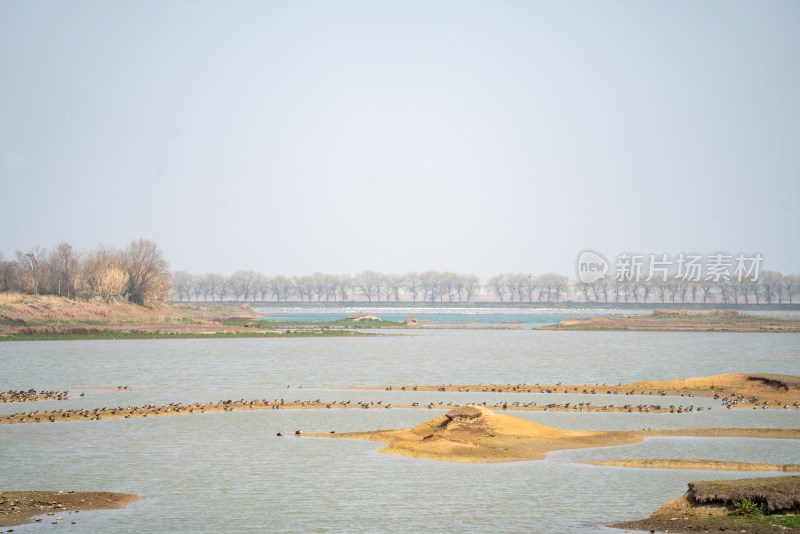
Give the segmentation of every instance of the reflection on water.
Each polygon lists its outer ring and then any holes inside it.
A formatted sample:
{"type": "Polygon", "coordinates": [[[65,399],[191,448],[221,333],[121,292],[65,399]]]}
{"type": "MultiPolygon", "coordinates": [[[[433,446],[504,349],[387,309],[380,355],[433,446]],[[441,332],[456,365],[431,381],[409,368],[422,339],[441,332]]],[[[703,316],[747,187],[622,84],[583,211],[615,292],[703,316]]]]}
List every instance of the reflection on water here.
{"type": "MultiPolygon", "coordinates": [[[[453,464],[388,456],[374,452],[383,445],[368,442],[275,436],[278,431],[328,432],[412,427],[445,412],[446,406],[431,410],[330,410],[260,411],[30,425],[0,426],[3,488],[99,490],[134,493],[148,497],[123,510],[70,514],[57,528],[64,532],[205,532],[412,531],[599,532],[601,523],[644,518],[666,501],[682,494],[690,480],[766,475],[759,473],[629,469],[581,465],[575,462],[624,458],[690,458],[800,464],[798,444],[788,440],[653,438],[625,447],[553,452],[544,461],[501,464],[453,464]]],[[[0,389],[69,389],[74,397],[68,401],[20,405],[0,404],[3,413],[33,409],[117,406],[247,398],[441,403],[488,402],[629,402],[629,397],[558,395],[331,390],[322,388],[361,385],[444,383],[617,383],[749,371],[800,374],[797,337],[784,334],[635,333],[546,332],[524,331],[443,331],[405,336],[347,339],[287,339],[175,340],[0,343],[0,389]],[[131,391],[113,391],[117,385],[130,385],[131,391]]],[[[709,399],[658,398],[657,402],[703,405],[714,409],[688,414],[507,412],[545,425],[579,429],[691,428],[705,426],[796,427],[797,411],[725,410],[709,399]]],[[[41,525],[15,527],[16,532],[39,532],[41,525]]]]}

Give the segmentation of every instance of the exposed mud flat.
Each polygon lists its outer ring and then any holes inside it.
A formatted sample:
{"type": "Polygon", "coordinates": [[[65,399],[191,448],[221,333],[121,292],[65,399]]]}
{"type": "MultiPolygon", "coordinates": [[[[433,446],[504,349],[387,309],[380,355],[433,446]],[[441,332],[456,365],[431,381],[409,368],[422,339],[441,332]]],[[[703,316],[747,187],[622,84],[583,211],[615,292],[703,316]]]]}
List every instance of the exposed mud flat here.
{"type": "Polygon", "coordinates": [[[122,508],[142,498],[136,495],[106,492],[43,491],[1,491],[0,496],[0,527],[17,525],[31,521],[35,516],[46,514],[50,517],[46,521],[52,523],[59,523],[65,519],[59,514],[68,512],[90,510],[113,509],[122,508]]]}

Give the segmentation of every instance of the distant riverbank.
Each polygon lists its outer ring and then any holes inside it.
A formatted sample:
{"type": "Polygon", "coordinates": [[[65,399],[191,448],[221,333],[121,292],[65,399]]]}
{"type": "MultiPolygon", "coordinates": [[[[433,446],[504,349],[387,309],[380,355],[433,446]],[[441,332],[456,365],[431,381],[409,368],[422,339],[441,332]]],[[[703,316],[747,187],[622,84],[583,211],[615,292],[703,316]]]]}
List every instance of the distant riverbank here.
{"type": "Polygon", "coordinates": [[[710,332],[767,332],[796,333],[800,332],[800,319],[741,314],[734,310],[711,310],[707,312],[701,312],[682,310],[668,310],[656,309],[649,315],[622,315],[603,317],[572,318],[553,325],[540,327],[549,330],[617,330],[640,331],[687,331],[710,332]]]}

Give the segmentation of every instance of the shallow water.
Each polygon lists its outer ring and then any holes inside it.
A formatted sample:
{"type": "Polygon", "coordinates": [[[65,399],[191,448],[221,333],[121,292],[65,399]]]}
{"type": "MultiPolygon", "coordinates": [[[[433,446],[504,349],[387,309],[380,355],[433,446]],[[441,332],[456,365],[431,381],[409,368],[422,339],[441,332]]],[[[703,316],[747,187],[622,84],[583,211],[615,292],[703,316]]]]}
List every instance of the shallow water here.
{"type": "MultiPolygon", "coordinates": [[[[276,432],[346,431],[412,427],[445,412],[444,407],[431,410],[273,410],[47,424],[0,425],[3,488],[119,491],[147,496],[124,510],[68,514],[57,528],[65,532],[417,532],[603,532],[603,523],[644,518],[666,501],[682,494],[690,480],[768,475],[764,473],[627,469],[582,465],[574,462],[624,458],[691,458],[800,464],[800,448],[795,441],[717,438],[653,438],[624,447],[553,452],[544,461],[497,464],[454,464],[394,457],[377,453],[380,443],[276,436],[276,432]]],[[[710,399],[590,395],[368,391],[319,389],[355,385],[462,383],[571,383],[612,384],[746,371],[800,374],[800,337],[783,334],[476,331],[447,330],[375,338],[92,341],[0,343],[0,389],[69,389],[73,399],[30,404],[0,404],[2,414],[34,409],[116,406],[247,398],[441,403],[488,402],[581,402],[626,404],[630,401],[703,405],[713,409],[684,414],[507,412],[551,426],[579,429],[691,428],[704,426],[797,427],[799,417],[794,410],[726,410],[710,399]],[[131,391],[114,391],[117,385],[130,385],[131,391]]],[[[15,527],[16,532],[41,532],[43,525],[15,527]]]]}

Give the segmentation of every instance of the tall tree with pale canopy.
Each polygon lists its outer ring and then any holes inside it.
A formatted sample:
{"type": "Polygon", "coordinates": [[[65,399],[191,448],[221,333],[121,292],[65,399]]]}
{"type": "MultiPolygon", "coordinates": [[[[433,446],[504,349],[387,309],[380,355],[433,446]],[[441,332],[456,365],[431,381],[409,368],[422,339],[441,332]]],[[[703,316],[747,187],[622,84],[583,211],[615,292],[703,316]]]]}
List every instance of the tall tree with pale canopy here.
{"type": "Polygon", "coordinates": [[[131,243],[124,252],[124,265],[128,277],[126,289],[126,294],[129,300],[135,303],[149,306],[157,302],[166,300],[170,297],[171,285],[171,278],[168,263],[164,259],[161,251],[154,242],[144,239],[140,239],[131,243]]]}

